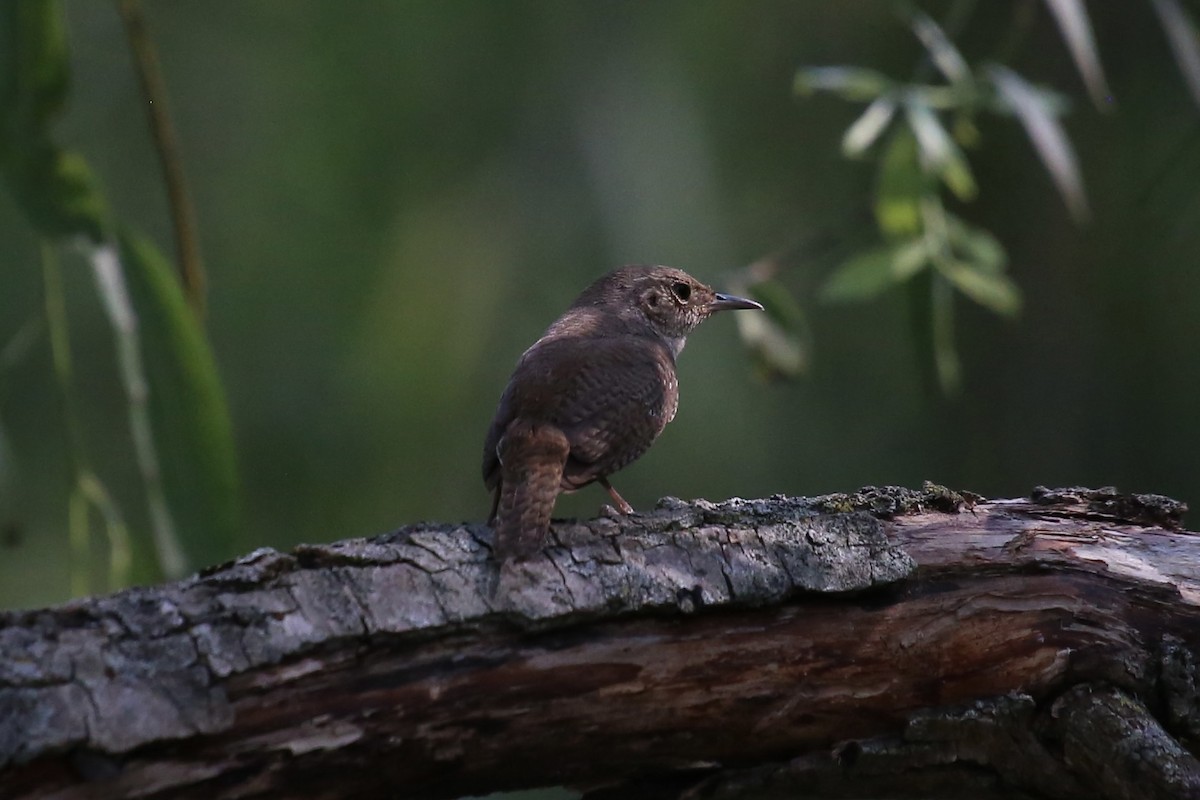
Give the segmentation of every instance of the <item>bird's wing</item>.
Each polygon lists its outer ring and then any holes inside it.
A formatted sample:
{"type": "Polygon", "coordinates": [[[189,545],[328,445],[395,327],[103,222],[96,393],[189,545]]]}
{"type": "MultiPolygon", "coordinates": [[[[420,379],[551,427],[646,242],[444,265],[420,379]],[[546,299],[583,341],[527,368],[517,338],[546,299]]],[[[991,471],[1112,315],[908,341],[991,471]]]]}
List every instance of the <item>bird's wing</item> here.
{"type": "Polygon", "coordinates": [[[570,378],[570,390],[562,395],[553,420],[563,430],[571,444],[570,456],[562,478],[565,487],[576,488],[617,471],[643,454],[674,415],[677,396],[673,355],[653,339],[615,338],[594,341],[570,378]]]}
{"type": "Polygon", "coordinates": [[[523,355],[505,391],[485,441],[483,468],[485,484],[493,490],[501,480],[501,467],[496,451],[509,426],[518,420],[547,423],[562,430],[570,444],[570,454],[563,476],[563,488],[578,488],[616,471],[643,454],[674,415],[678,395],[673,355],[663,343],[642,336],[545,338],[538,342],[523,355]]]}

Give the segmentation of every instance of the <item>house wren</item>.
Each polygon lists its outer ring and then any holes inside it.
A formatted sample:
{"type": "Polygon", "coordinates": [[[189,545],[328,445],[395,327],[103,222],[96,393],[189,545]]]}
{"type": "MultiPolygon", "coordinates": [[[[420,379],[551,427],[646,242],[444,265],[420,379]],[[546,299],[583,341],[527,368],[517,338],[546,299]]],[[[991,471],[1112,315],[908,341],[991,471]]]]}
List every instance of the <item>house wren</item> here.
{"type": "Polygon", "coordinates": [[[689,333],[715,311],[763,308],[752,300],[721,294],[678,269],[660,266],[625,266],[602,277],[585,290],[559,319],[522,355],[502,395],[485,442],[482,469],[485,484],[494,494],[490,519],[495,528],[495,553],[499,559],[527,558],[542,546],[557,496],[599,481],[623,514],[634,511],[609,483],[607,477],[643,455],[675,415],[678,399],[676,360],[689,333]]]}

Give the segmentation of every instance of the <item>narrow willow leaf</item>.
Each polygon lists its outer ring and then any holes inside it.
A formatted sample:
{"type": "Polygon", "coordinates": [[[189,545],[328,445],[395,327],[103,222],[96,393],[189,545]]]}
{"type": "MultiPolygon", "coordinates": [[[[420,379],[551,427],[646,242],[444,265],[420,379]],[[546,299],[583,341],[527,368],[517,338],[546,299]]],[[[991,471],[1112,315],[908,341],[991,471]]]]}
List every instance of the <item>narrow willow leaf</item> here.
{"type": "Polygon", "coordinates": [[[1087,200],[1076,156],[1065,131],[1058,120],[1052,103],[1038,90],[1013,71],[1001,65],[991,65],[988,72],[1007,108],[1017,116],[1070,211],[1077,221],[1085,220],[1089,215],[1087,200]]]}
{"type": "Polygon", "coordinates": [[[891,97],[882,96],[873,101],[845,133],[842,142],[842,151],[845,156],[853,158],[860,155],[871,146],[887,127],[894,115],[897,105],[891,97]]]}
{"type": "Polygon", "coordinates": [[[98,182],[81,155],[52,146],[48,140],[44,142],[25,142],[9,151],[3,162],[5,177],[20,207],[40,233],[51,239],[82,235],[94,242],[102,241],[109,224],[109,210],[98,188],[98,182]]]}
{"type": "Polygon", "coordinates": [[[954,250],[980,269],[989,273],[1000,273],[1005,269],[1007,262],[1006,252],[999,240],[986,230],[969,225],[955,215],[946,213],[946,228],[949,241],[954,250]]]}
{"type": "Polygon", "coordinates": [[[740,338],[753,354],[760,372],[767,378],[789,378],[798,376],[806,370],[809,362],[809,347],[807,338],[787,331],[773,319],[763,314],[735,316],[740,338]]]}
{"type": "Polygon", "coordinates": [[[114,333],[119,373],[126,392],[128,416],[136,461],[141,473],[156,553],[163,575],[171,580],[181,577],[189,565],[179,541],[173,513],[163,488],[162,461],[148,406],[148,382],[138,319],[129,293],[125,267],[115,247],[107,242],[88,247],[85,251],[91,265],[96,286],[114,333]]]}
{"type": "Polygon", "coordinates": [[[935,264],[939,272],[944,276],[957,288],[973,300],[997,313],[1007,316],[1017,315],[1021,306],[1021,298],[1019,290],[1013,282],[1004,274],[996,272],[987,272],[969,263],[960,261],[940,261],[935,264]]]}
{"type": "Polygon", "coordinates": [[[910,14],[913,31],[928,51],[934,63],[947,79],[956,84],[970,82],[972,75],[966,61],[950,41],[941,27],[930,17],[918,9],[912,8],[910,14]]]}
{"type": "Polygon", "coordinates": [[[892,247],[892,274],[895,282],[902,282],[909,279],[926,267],[930,259],[928,245],[925,237],[920,236],[892,247]]]}
{"type": "MultiPolygon", "coordinates": [[[[803,312],[790,291],[776,280],[769,278],[748,285],[736,277],[729,284],[728,289],[732,294],[752,297],[762,303],[765,313],[752,315],[753,320],[736,319],[740,338],[753,357],[758,372],[768,379],[796,377],[807,369],[811,348],[811,334],[803,312]]],[[[754,272],[753,264],[742,274],[754,272]]]]}
{"type": "Polygon", "coordinates": [[[820,293],[821,299],[827,302],[837,302],[868,299],[876,296],[885,290],[911,277],[927,263],[928,257],[922,241],[913,240],[898,246],[881,246],[866,250],[852,257],[838,267],[822,287],[820,293]]]}
{"type": "Polygon", "coordinates": [[[908,237],[921,231],[920,199],[930,188],[930,182],[920,167],[916,141],[911,130],[905,125],[896,128],[889,141],[879,170],[874,209],[877,221],[884,234],[891,238],[908,237]]]}
{"type": "Polygon", "coordinates": [[[186,302],[169,263],[152,244],[128,231],[122,231],[119,237],[121,257],[140,330],[150,391],[149,407],[161,461],[163,485],[185,551],[192,564],[207,565],[234,555],[238,512],[236,464],[230,417],[211,349],[186,302]]]}
{"type": "Polygon", "coordinates": [[[921,153],[930,170],[941,178],[948,188],[961,200],[972,200],[977,192],[976,184],[965,157],[934,112],[922,105],[910,102],[906,107],[907,118],[915,136],[921,153]]]}
{"type": "Polygon", "coordinates": [[[839,266],[820,289],[820,296],[823,301],[832,302],[867,299],[877,295],[894,284],[892,273],[893,252],[891,247],[881,246],[858,253],[839,266]]]}
{"type": "Polygon", "coordinates": [[[69,62],[63,13],[58,0],[9,0],[0,11],[0,112],[3,116],[3,123],[0,127],[0,140],[10,144],[16,139],[42,135],[49,119],[63,109],[69,86],[69,62]]]}
{"type": "Polygon", "coordinates": [[[1194,22],[1177,0],[1151,0],[1170,45],[1178,66],[1196,103],[1200,106],[1200,34],[1194,22]]]}
{"type": "Polygon", "coordinates": [[[754,283],[748,290],[751,297],[763,305],[765,314],[774,321],[784,330],[790,333],[798,333],[804,327],[804,314],[791,292],[779,281],[771,279],[754,283]]]}
{"type": "Polygon", "coordinates": [[[0,168],[21,209],[40,232],[49,238],[82,235],[100,242],[108,225],[109,214],[95,179],[82,156],[54,145],[49,130],[50,119],[63,108],[68,90],[69,68],[63,13],[57,0],[24,0],[2,4],[0,11],[0,168]]]}
{"type": "Polygon", "coordinates": [[[1111,98],[1099,57],[1094,35],[1085,5],[1082,0],[1046,0],[1047,5],[1052,13],[1075,61],[1094,104],[1101,109],[1106,109],[1111,106],[1111,98]]]}
{"type": "Polygon", "coordinates": [[[871,100],[890,90],[894,85],[893,81],[878,71],[865,68],[844,66],[832,67],[808,67],[798,70],[794,79],[793,88],[796,93],[802,95],[809,95],[819,91],[830,91],[838,94],[846,99],[856,101],[871,100]]]}

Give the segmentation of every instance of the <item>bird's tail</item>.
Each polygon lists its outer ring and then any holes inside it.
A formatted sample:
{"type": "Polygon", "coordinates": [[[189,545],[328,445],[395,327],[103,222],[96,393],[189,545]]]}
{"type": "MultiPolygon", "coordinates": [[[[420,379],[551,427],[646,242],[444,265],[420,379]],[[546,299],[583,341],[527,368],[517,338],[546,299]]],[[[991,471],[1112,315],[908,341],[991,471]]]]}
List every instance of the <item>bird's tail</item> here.
{"type": "Polygon", "coordinates": [[[501,465],[501,474],[495,528],[495,552],[498,559],[525,558],[536,552],[542,545],[549,526],[552,510],[559,491],[564,467],[570,450],[570,444],[565,434],[555,426],[531,423],[517,418],[508,426],[498,448],[501,465]]]}

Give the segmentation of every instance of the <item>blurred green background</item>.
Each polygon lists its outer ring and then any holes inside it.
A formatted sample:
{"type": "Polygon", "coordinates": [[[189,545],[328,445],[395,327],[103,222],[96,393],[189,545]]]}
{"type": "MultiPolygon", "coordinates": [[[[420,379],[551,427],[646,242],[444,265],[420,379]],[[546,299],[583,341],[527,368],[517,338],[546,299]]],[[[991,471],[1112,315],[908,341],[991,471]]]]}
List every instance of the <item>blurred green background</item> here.
{"type": "MultiPolygon", "coordinates": [[[[1200,116],[1148,2],[1088,5],[1114,102],[1102,112],[1090,104],[1057,28],[1041,3],[978,3],[956,41],[972,60],[1005,51],[1007,64],[1076,100],[1065,124],[1078,151],[1093,217],[1075,225],[1016,121],[989,119],[971,156],[981,196],[956,212],[1000,238],[1026,302],[1020,318],[1008,321],[960,299],[956,333],[965,369],[961,393],[949,399],[938,390],[904,290],[856,305],[821,305],[813,295],[840,259],[879,240],[871,215],[875,165],[842,159],[838,141],[862,108],[831,97],[793,98],[792,78],[800,65],[861,64],[907,79],[924,52],[891,2],[735,0],[585,3],[472,0],[331,3],[312,0],[177,0],[145,3],[196,204],[209,283],[207,328],[228,396],[238,453],[242,520],[232,552],[375,534],[416,520],[481,521],[490,506],[479,475],[482,439],[514,360],[592,279],[620,263],[670,263],[718,285],[736,268],[776,252],[791,253],[780,278],[797,296],[813,336],[810,370],[800,380],[769,383],[757,378],[730,315],[694,333],[680,363],[681,411],[655,448],[614,480],[628,501],[644,509],[661,496],[710,497],[812,494],[928,479],[992,496],[1024,495],[1033,485],[1111,485],[1197,501],[1200,479],[1200,116]]],[[[45,335],[0,377],[4,488],[0,500],[0,607],[45,605],[69,596],[66,499],[69,471],[58,392],[45,335]]],[[[84,153],[119,216],[174,253],[165,194],[121,20],[110,3],[70,0],[66,7],[74,82],[56,139],[84,153]]],[[[77,397],[92,466],[113,492],[144,550],[147,520],[109,328],[84,264],[64,262],[77,397]]],[[[9,192],[0,192],[0,345],[43,308],[37,239],[9,192]]],[[[559,501],[558,516],[592,515],[606,496],[594,487],[559,501]]],[[[921,4],[940,19],[949,3],[921,4]]]]}

